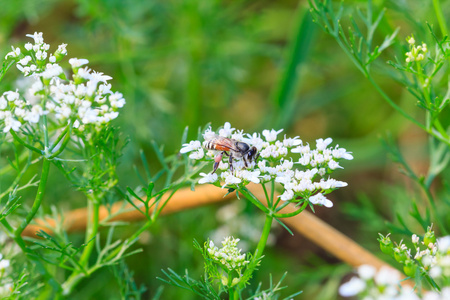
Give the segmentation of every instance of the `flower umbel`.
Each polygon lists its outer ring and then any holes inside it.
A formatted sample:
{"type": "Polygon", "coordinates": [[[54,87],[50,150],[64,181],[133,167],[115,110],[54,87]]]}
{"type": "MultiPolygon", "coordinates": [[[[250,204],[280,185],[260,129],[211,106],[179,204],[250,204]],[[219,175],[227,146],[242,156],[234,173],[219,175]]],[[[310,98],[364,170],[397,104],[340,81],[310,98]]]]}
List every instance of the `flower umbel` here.
{"type": "Polygon", "coordinates": [[[428,50],[427,46],[424,42],[420,45],[416,46],[415,44],[415,40],[413,36],[407,38],[407,41],[409,45],[410,49],[410,51],[405,54],[406,56],[406,62],[408,63],[416,61],[420,61],[424,60],[426,53],[427,55],[428,50]]]}
{"type": "Polygon", "coordinates": [[[333,203],[325,196],[336,189],[347,186],[347,183],[330,178],[330,174],[341,167],[340,162],[344,160],[350,160],[354,157],[345,149],[338,146],[330,147],[332,142],[331,138],[316,140],[316,149],[311,149],[310,145],[304,142],[297,136],[293,138],[287,137],[277,139],[282,130],[264,130],[260,133],[245,133],[241,130],[235,130],[228,121],[217,133],[209,127],[203,134],[204,141],[196,140],[183,144],[180,154],[189,153],[189,158],[195,161],[206,161],[212,163],[214,176],[201,173],[202,178],[197,182],[201,184],[210,183],[223,188],[239,190],[250,183],[263,184],[270,182],[279,183],[283,189],[279,197],[281,201],[298,202],[307,201],[311,204],[332,207],[333,203]]]}
{"type": "Polygon", "coordinates": [[[246,266],[249,262],[246,258],[246,254],[241,254],[241,249],[237,249],[237,244],[240,240],[233,237],[226,237],[222,242],[222,248],[219,249],[214,243],[213,241],[210,241],[207,248],[207,252],[212,260],[218,264],[222,267],[229,271],[241,269],[246,266]]]}
{"type": "Polygon", "coordinates": [[[26,35],[34,40],[34,44],[30,43],[25,44],[24,49],[15,48],[4,58],[16,61],[16,66],[28,80],[28,88],[23,94],[16,91],[5,91],[0,98],[0,129],[6,132],[12,130],[18,132],[22,128],[27,132],[36,131],[30,127],[38,128],[40,119],[45,116],[51,126],[43,130],[57,130],[70,125],[76,133],[80,134],[89,126],[97,130],[117,117],[118,111],[125,103],[122,94],[111,91],[111,84],[107,83],[112,77],[98,73],[84,66],[88,63],[88,59],[79,59],[73,58],[68,61],[72,67],[72,79],[67,80],[64,70],[57,63],[67,55],[66,44],[61,44],[53,54],[49,54],[50,45],[45,43],[41,32],[31,35],[26,35]]]}

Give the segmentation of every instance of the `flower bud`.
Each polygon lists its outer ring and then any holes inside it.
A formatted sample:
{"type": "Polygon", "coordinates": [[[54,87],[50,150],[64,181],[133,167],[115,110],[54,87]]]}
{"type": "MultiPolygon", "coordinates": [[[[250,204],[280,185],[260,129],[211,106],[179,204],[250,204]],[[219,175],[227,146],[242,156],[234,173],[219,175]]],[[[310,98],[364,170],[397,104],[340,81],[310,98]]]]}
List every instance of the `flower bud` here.
{"type": "Polygon", "coordinates": [[[50,84],[51,79],[49,78],[43,78],[42,76],[43,83],[45,86],[49,86],[50,84]]]}
{"type": "Polygon", "coordinates": [[[226,276],[222,276],[221,280],[223,285],[226,286],[228,285],[228,278],[226,276]]]}
{"type": "Polygon", "coordinates": [[[379,236],[378,240],[380,244],[380,248],[383,253],[390,255],[392,255],[393,251],[393,244],[389,236],[389,234],[385,237],[381,234],[379,234],[380,238],[379,236]]]}
{"type": "Polygon", "coordinates": [[[62,60],[67,54],[67,52],[66,48],[67,44],[61,44],[58,49],[54,52],[55,61],[58,62],[62,60]]]}
{"type": "Polygon", "coordinates": [[[78,75],[79,74],[74,74],[73,77],[74,83],[77,85],[82,83],[85,82],[85,79],[78,75]]]}
{"type": "Polygon", "coordinates": [[[233,286],[237,285],[240,281],[240,279],[236,277],[237,278],[233,278],[231,286],[233,287],[233,286]]]}
{"type": "Polygon", "coordinates": [[[411,240],[412,238],[412,242],[415,246],[416,245],[419,243],[419,237],[415,234],[413,234],[411,240]]]}
{"type": "Polygon", "coordinates": [[[403,245],[400,245],[394,248],[394,257],[397,262],[402,263],[406,261],[407,258],[408,260],[408,255],[406,250],[403,246],[402,248],[403,245]]]}
{"type": "Polygon", "coordinates": [[[434,244],[436,242],[436,238],[434,234],[434,231],[431,230],[431,227],[429,227],[427,232],[425,233],[424,238],[424,245],[428,247],[430,243],[434,244]]]}
{"type": "Polygon", "coordinates": [[[416,272],[417,268],[417,266],[414,261],[410,259],[406,259],[405,263],[404,261],[404,266],[403,268],[404,272],[407,276],[414,277],[415,277],[416,272]]]}

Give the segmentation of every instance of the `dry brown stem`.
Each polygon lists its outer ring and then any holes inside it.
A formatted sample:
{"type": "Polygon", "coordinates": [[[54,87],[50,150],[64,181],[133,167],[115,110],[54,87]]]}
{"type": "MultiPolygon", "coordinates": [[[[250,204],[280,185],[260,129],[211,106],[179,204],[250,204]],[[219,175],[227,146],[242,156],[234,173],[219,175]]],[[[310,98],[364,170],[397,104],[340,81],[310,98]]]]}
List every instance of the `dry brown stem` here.
{"type": "MultiPolygon", "coordinates": [[[[282,220],[290,227],[327,251],[343,261],[355,267],[364,264],[369,264],[378,268],[388,265],[360,246],[355,242],[320,219],[308,211],[305,211],[294,217],[289,218],[282,220]]],[[[234,194],[224,197],[227,191],[210,185],[197,187],[195,192],[187,188],[177,191],[163,209],[162,214],[167,214],[185,210],[201,206],[220,202],[232,199],[234,194]]],[[[111,220],[129,221],[137,221],[145,218],[145,216],[135,209],[129,203],[123,202],[114,204],[109,210],[103,205],[100,210],[100,220],[105,220],[110,214],[115,215],[120,210],[125,208],[126,212],[117,215],[111,218],[111,220]]],[[[87,218],[87,210],[82,208],[68,212],[63,221],[63,226],[67,232],[81,231],[86,228],[87,218]]],[[[36,220],[36,224],[28,226],[23,233],[23,235],[30,236],[35,236],[36,231],[43,230],[50,234],[55,225],[58,220],[48,218],[44,220],[36,220]]],[[[265,199],[262,188],[259,186],[254,185],[247,188],[259,199],[265,199]]],[[[287,206],[282,212],[287,213],[295,210],[294,206],[287,206]]]]}

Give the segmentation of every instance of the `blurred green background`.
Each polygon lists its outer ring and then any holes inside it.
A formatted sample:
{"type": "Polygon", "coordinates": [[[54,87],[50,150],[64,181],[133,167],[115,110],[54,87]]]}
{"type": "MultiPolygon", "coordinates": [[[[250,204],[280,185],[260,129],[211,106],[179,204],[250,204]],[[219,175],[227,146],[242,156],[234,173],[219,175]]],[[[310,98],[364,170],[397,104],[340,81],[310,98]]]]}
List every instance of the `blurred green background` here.
{"type": "MultiPolygon", "coordinates": [[[[140,166],[139,151],[143,149],[153,170],[159,169],[150,145],[152,140],[164,146],[165,154],[175,154],[180,148],[180,140],[185,127],[190,126],[189,138],[196,138],[198,127],[210,123],[214,129],[228,121],[236,128],[249,132],[282,127],[287,135],[300,137],[313,145],[317,138],[332,137],[335,143],[353,152],[355,160],[343,163],[345,169],[336,172],[336,178],[348,182],[349,186],[330,195],[335,205],[332,209],[318,208],[315,214],[378,255],[377,232],[388,232],[385,220],[393,220],[393,211],[408,207],[411,187],[403,183],[405,179],[387,157],[379,138],[389,132],[397,139],[407,158],[418,171],[425,169],[427,162],[424,134],[409,124],[386,104],[333,41],[313,23],[309,15],[307,1],[277,1],[87,0],[69,1],[47,0],[0,0],[0,53],[7,54],[11,46],[28,41],[24,34],[43,31],[45,40],[54,47],[62,43],[68,43],[68,57],[88,58],[91,68],[112,76],[113,89],[122,92],[127,102],[115,123],[129,140],[119,167],[120,185],[133,187],[138,184],[132,165],[140,166]]],[[[204,207],[160,218],[159,223],[142,237],[139,245],[145,251],[126,259],[137,283],[148,288],[143,297],[150,299],[160,286],[165,286],[161,299],[196,299],[193,295],[164,284],[156,279],[167,266],[181,273],[187,267],[195,277],[202,275],[201,255],[192,248],[193,238],[201,242],[214,235],[219,227],[228,234],[240,235],[249,247],[253,247],[263,223],[259,212],[244,203],[236,203],[235,207],[223,206],[204,207]],[[220,220],[227,209],[237,211],[234,228],[221,227],[231,220],[220,220]]],[[[285,296],[301,289],[305,292],[298,299],[335,299],[342,276],[351,269],[298,234],[292,236],[278,227],[254,282],[267,287],[271,272],[275,282],[287,271],[285,296]]],[[[415,21],[433,20],[432,12],[415,6],[428,7],[421,1],[414,1],[404,6],[393,1],[374,1],[377,7],[388,6],[387,21],[382,22],[379,39],[400,25],[400,41],[414,31],[419,40],[425,33],[415,21]]],[[[103,270],[84,282],[72,299],[116,299],[119,289],[110,270],[103,270]]],[[[54,172],[50,182],[46,202],[68,209],[83,206],[85,202],[77,192],[66,193],[69,184],[54,172]]],[[[412,115],[420,115],[412,98],[394,82],[380,75],[379,84],[412,115]]],[[[387,68],[385,61],[393,54],[388,51],[379,60],[379,69],[387,68]]],[[[14,69],[2,83],[13,86],[14,69]]],[[[126,227],[121,229],[124,239],[128,235],[126,227]]],[[[345,1],[364,5],[365,1],[345,1]]]]}

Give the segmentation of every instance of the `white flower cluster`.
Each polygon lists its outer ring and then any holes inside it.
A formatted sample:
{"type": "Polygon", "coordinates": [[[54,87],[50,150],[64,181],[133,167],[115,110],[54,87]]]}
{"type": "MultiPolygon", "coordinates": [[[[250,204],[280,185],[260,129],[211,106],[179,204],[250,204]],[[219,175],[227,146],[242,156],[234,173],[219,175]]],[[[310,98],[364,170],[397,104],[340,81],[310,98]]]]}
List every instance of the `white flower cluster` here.
{"type": "MultiPolygon", "coordinates": [[[[401,263],[405,264],[405,268],[412,267],[414,271],[418,266],[420,269],[420,273],[427,274],[439,285],[442,284],[450,284],[450,235],[436,240],[434,237],[434,231],[432,234],[430,227],[422,242],[416,234],[413,234],[411,238],[414,247],[412,250],[400,241],[400,244],[393,248],[394,254],[394,258],[401,263]],[[415,256],[411,255],[415,249],[415,256]]],[[[413,274],[409,274],[408,275],[413,276],[413,274]]]]}
{"type": "MultiPolygon", "coordinates": [[[[412,240],[416,247],[416,252],[414,259],[419,265],[421,267],[421,271],[428,274],[433,280],[439,284],[447,284],[450,290],[450,236],[446,236],[438,239],[435,243],[430,243],[427,245],[425,245],[423,241],[421,244],[426,246],[425,250],[421,250],[418,244],[418,238],[413,234],[412,240]]],[[[411,249],[406,249],[407,253],[411,253],[411,249]]]]}
{"type": "Polygon", "coordinates": [[[73,73],[72,80],[67,81],[62,67],[57,64],[67,53],[66,44],[61,44],[53,54],[47,55],[50,45],[45,43],[41,33],[35,33],[27,36],[34,39],[34,44],[30,43],[25,44],[24,50],[15,47],[4,59],[14,59],[19,70],[31,81],[27,90],[21,94],[17,91],[5,91],[0,98],[0,126],[5,133],[11,130],[18,131],[22,126],[37,124],[42,116],[46,115],[59,127],[64,126],[71,122],[78,131],[83,131],[86,125],[92,124],[97,127],[109,122],[118,116],[118,109],[124,106],[125,100],[120,92],[111,92],[111,85],[106,82],[113,78],[85,67],[81,67],[87,64],[89,60],[73,58],[69,60],[73,73]]]}
{"type": "Polygon", "coordinates": [[[233,237],[226,237],[222,242],[222,249],[215,246],[213,241],[210,241],[207,248],[207,252],[212,260],[220,264],[229,271],[234,270],[241,269],[250,262],[246,259],[245,261],[246,255],[241,253],[241,249],[237,249],[237,244],[240,240],[233,237]]]}
{"type": "Polygon", "coordinates": [[[383,267],[377,271],[376,268],[370,265],[361,265],[357,270],[358,277],[354,277],[349,281],[340,286],[339,290],[339,294],[344,297],[349,297],[358,296],[357,299],[378,299],[401,300],[416,300],[420,299],[427,300],[443,300],[450,299],[450,286],[441,287],[441,292],[429,291],[419,295],[418,292],[408,285],[400,286],[400,274],[397,270],[387,267],[383,267]]]}
{"type": "Polygon", "coordinates": [[[409,45],[410,49],[410,51],[405,54],[406,56],[406,62],[409,63],[415,61],[422,61],[425,57],[426,53],[428,52],[427,45],[424,43],[421,44],[423,45],[415,46],[415,40],[413,36],[407,38],[407,41],[409,45]]]}
{"type": "Polygon", "coordinates": [[[357,269],[358,277],[354,277],[349,281],[340,286],[339,290],[339,294],[344,297],[349,297],[358,296],[359,299],[379,299],[402,300],[412,300],[419,299],[412,288],[406,286],[402,288],[399,284],[400,280],[400,274],[397,270],[387,267],[383,267],[377,271],[376,268],[370,265],[362,265],[357,269]]]}
{"type": "Polygon", "coordinates": [[[427,253],[422,261],[425,265],[429,263],[430,268],[429,275],[436,280],[446,281],[450,284],[450,236],[446,236],[437,240],[435,247],[437,248],[434,256],[427,253]]]}
{"type": "MultiPolygon", "coordinates": [[[[333,142],[331,138],[316,140],[316,149],[311,150],[309,144],[304,144],[300,137],[277,139],[282,130],[263,130],[262,135],[258,133],[247,134],[234,128],[227,122],[217,133],[208,128],[203,134],[204,142],[202,147],[201,141],[195,140],[183,145],[180,153],[190,153],[189,158],[193,160],[214,161],[219,157],[218,173],[199,173],[203,177],[199,180],[200,184],[209,183],[228,188],[235,188],[241,185],[245,186],[250,182],[263,184],[273,180],[284,187],[284,193],[280,196],[282,201],[298,201],[308,198],[310,203],[330,207],[334,204],[324,196],[337,188],[348,186],[347,183],[330,178],[328,175],[338,168],[342,168],[338,162],[343,159],[350,160],[354,158],[346,149],[337,147],[332,148],[328,146],[333,142]],[[243,159],[233,157],[233,172],[229,165],[227,156],[220,157],[221,151],[204,149],[210,140],[217,140],[217,136],[230,139],[234,141],[246,143],[250,147],[256,147],[259,154],[259,159],[248,162],[247,168],[243,159]]],[[[233,156],[233,149],[227,152],[233,156]]]]}

